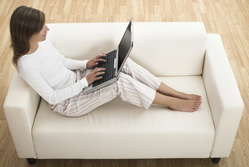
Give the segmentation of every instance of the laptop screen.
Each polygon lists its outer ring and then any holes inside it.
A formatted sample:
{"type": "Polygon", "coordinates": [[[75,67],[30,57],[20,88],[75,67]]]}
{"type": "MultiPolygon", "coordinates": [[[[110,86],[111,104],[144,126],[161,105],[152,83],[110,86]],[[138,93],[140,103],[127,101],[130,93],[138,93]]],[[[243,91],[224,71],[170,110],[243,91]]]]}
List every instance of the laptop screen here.
{"type": "Polygon", "coordinates": [[[119,55],[118,62],[118,70],[120,70],[120,66],[121,66],[124,60],[130,49],[132,41],[131,26],[131,20],[123,36],[123,38],[122,38],[118,47],[118,57],[119,55]]]}

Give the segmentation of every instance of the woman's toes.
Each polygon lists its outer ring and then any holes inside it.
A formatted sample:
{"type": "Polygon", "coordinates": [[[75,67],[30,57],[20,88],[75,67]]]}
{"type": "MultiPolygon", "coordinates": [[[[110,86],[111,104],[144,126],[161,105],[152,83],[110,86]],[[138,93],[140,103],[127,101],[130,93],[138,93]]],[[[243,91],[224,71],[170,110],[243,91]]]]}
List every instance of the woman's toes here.
{"type": "Polygon", "coordinates": [[[195,98],[195,100],[193,101],[191,109],[188,111],[192,112],[196,111],[200,106],[202,102],[200,98],[202,97],[199,98],[195,98]]]}
{"type": "Polygon", "coordinates": [[[196,111],[198,109],[195,107],[193,107],[191,111],[192,112],[196,111]]]}
{"type": "Polygon", "coordinates": [[[201,100],[198,107],[201,107],[199,106],[203,103],[202,102],[201,100]]]}
{"type": "Polygon", "coordinates": [[[201,98],[203,97],[196,95],[194,99],[197,100],[201,101],[203,99],[201,98]]]}

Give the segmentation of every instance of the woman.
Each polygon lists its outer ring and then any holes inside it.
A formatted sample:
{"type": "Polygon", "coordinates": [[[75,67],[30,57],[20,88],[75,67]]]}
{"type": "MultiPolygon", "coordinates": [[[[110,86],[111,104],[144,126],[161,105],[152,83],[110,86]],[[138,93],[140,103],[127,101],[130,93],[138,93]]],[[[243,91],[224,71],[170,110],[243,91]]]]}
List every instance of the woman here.
{"type": "Polygon", "coordinates": [[[192,112],[197,110],[202,103],[201,96],[182,93],[174,90],[166,85],[153,75],[130,59],[128,59],[123,67],[118,81],[104,88],[87,95],[82,94],[82,89],[93,82],[102,78],[100,75],[104,74],[103,68],[96,68],[85,77],[85,68],[93,68],[101,61],[106,61],[100,57],[107,56],[103,53],[88,61],[82,61],[65,58],[53,45],[46,36],[49,29],[45,24],[45,17],[43,12],[26,6],[20,6],[12,14],[10,22],[10,29],[12,46],[14,55],[13,62],[20,76],[43,98],[48,102],[51,109],[59,114],[66,116],[75,117],[85,115],[97,107],[112,100],[118,95],[124,100],[140,107],[144,107],[147,109],[153,104],[165,105],[174,110],[192,112]]]}

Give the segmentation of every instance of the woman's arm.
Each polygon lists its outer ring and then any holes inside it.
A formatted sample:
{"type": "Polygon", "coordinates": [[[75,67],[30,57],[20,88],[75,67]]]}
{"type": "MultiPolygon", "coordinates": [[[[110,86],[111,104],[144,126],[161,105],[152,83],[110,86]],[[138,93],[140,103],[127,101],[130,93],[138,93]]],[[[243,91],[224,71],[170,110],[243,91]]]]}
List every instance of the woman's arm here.
{"type": "Polygon", "coordinates": [[[34,68],[30,66],[24,66],[20,71],[20,76],[46,101],[51,104],[56,104],[74,96],[80,93],[84,87],[88,86],[88,84],[86,78],[84,78],[68,87],[62,89],[56,90],[52,89],[43,78],[40,74],[40,72],[34,68]]]}
{"type": "Polygon", "coordinates": [[[85,69],[87,68],[86,63],[87,65],[88,60],[78,60],[67,58],[63,55],[62,54],[63,58],[63,61],[62,59],[64,66],[65,64],[65,67],[71,70],[81,69],[85,69]]]}
{"type": "Polygon", "coordinates": [[[106,60],[102,58],[107,56],[103,53],[90,60],[87,60],[81,61],[68,58],[65,58],[63,55],[63,62],[64,64],[67,68],[72,70],[77,69],[81,69],[92,68],[96,66],[97,66],[99,61],[106,62],[106,60]]]}

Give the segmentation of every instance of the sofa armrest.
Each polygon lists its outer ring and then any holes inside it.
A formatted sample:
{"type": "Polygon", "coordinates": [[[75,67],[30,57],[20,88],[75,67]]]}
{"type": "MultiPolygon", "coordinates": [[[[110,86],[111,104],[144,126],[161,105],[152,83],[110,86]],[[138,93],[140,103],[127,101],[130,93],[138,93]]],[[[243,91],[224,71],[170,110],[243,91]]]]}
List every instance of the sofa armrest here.
{"type": "Polygon", "coordinates": [[[215,136],[214,140],[213,147],[210,157],[228,157],[230,154],[236,134],[243,111],[244,107],[243,101],[230,65],[226,54],[224,49],[220,35],[216,34],[209,34],[207,38],[207,47],[205,57],[203,72],[203,78],[210,107],[212,112],[215,129],[215,136]]]}
{"type": "Polygon", "coordinates": [[[35,117],[40,100],[40,96],[20,77],[16,71],[15,71],[7,94],[3,108],[6,118],[14,143],[17,153],[20,158],[36,158],[36,155],[33,142],[32,135],[32,129],[35,117]]]}

